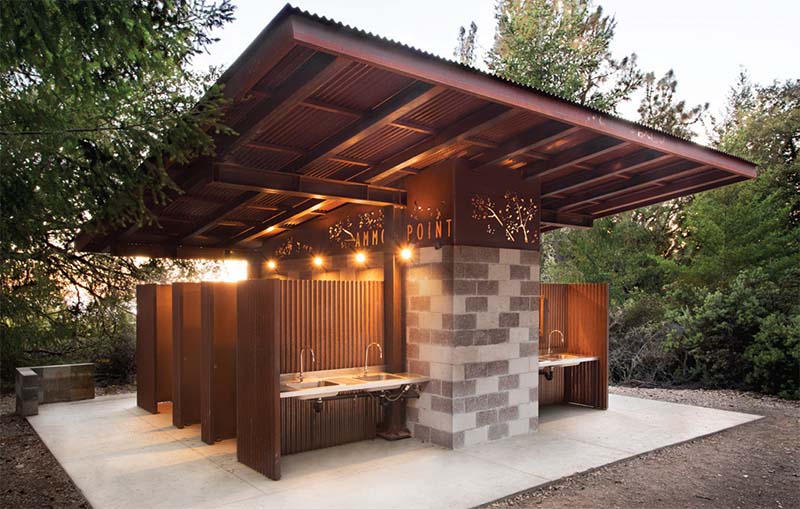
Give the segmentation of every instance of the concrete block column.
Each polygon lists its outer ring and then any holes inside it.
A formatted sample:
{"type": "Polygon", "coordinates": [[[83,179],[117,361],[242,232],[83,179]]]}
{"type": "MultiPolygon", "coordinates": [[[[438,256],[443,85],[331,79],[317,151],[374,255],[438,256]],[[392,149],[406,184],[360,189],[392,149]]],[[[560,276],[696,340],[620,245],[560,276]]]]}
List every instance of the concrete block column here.
{"type": "Polygon", "coordinates": [[[445,246],[440,249],[421,248],[415,263],[407,269],[407,354],[409,371],[428,375],[433,379],[423,390],[419,399],[410,401],[407,414],[408,426],[415,437],[449,448],[457,448],[530,432],[538,426],[538,337],[539,253],[534,251],[462,246],[445,246]]]}

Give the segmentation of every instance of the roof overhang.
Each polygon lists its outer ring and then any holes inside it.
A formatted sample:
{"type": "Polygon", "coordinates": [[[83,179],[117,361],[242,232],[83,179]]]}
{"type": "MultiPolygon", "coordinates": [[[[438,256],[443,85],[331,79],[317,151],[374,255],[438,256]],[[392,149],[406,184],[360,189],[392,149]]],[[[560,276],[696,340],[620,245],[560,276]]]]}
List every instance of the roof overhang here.
{"type": "Polygon", "coordinates": [[[755,165],[740,158],[562,99],[287,6],[279,13],[219,80],[232,103],[225,120],[239,136],[216,135],[216,157],[199,159],[190,165],[170,168],[170,175],[184,191],[167,205],[151,207],[158,224],[128,228],[108,234],[82,235],[77,246],[80,250],[176,257],[226,257],[246,254],[267,239],[347,203],[378,205],[405,205],[404,180],[447,158],[460,158],[472,169],[516,172],[541,184],[542,231],[563,226],[590,226],[593,219],[755,177],[755,165]]]}

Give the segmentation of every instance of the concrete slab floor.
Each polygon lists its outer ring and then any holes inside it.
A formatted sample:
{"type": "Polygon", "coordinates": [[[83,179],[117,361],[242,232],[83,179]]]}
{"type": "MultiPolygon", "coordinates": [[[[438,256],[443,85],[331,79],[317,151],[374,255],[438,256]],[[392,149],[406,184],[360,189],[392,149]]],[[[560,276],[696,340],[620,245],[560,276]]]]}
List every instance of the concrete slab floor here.
{"type": "Polygon", "coordinates": [[[323,507],[340,508],[381,507],[415,508],[472,507],[569,475],[758,419],[760,416],[612,395],[607,412],[574,406],[543,407],[540,411],[540,431],[452,452],[414,439],[393,442],[373,440],[282,457],[282,481],[271,481],[235,460],[235,439],[209,446],[201,442],[199,425],[180,430],[171,426],[170,405],[162,405],[160,414],[152,415],[136,407],[134,395],[100,397],[89,401],[43,405],[38,414],[28,420],[94,508],[158,507],[293,508],[323,507]]]}

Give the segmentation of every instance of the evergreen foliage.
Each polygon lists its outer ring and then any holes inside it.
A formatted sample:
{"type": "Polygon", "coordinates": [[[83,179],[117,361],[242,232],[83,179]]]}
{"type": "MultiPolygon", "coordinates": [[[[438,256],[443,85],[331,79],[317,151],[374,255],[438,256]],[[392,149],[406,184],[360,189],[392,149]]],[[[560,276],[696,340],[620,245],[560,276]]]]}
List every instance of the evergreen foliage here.
{"type": "Polygon", "coordinates": [[[98,357],[88,346],[104,338],[111,345],[121,335],[130,335],[130,319],[123,311],[136,282],[161,277],[166,270],[190,268],[189,264],[150,262],[75,252],[72,246],[80,231],[101,233],[113,228],[152,221],[144,201],[163,202],[166,190],[175,189],[166,172],[166,160],[179,164],[212,150],[211,132],[221,129],[222,91],[207,88],[215,73],[199,74],[190,70],[191,59],[213,42],[211,31],[231,20],[233,9],[228,0],[210,4],[200,0],[148,1],[11,0],[4,3],[0,13],[0,250],[3,374],[5,380],[14,364],[62,361],[78,355],[98,357]]]}

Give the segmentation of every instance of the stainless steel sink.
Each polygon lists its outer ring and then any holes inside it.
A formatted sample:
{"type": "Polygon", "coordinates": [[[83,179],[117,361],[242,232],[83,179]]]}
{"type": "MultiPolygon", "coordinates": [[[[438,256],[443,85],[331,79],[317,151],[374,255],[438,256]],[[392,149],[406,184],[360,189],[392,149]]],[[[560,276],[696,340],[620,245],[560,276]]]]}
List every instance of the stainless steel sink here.
{"type": "Polygon", "coordinates": [[[297,381],[287,382],[282,386],[289,388],[289,390],[298,390],[312,388],[316,388],[333,386],[337,386],[342,384],[328,380],[310,380],[301,382],[297,381]]]}
{"type": "Polygon", "coordinates": [[[364,375],[354,378],[357,380],[361,380],[369,382],[372,381],[380,381],[400,379],[404,377],[387,373],[373,373],[371,374],[364,375]]]}

